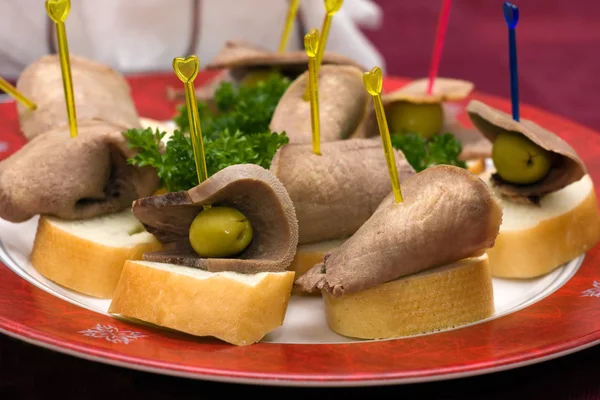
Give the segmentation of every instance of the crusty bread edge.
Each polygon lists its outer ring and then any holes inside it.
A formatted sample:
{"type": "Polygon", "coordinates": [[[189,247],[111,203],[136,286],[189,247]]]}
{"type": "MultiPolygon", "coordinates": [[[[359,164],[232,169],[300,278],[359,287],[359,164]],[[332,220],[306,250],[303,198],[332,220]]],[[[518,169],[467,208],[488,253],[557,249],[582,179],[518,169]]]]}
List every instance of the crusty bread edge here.
{"type": "Polygon", "coordinates": [[[505,231],[501,229],[493,247],[487,251],[493,276],[501,278],[518,278],[523,279],[539,277],[548,273],[565,263],[585,253],[595,246],[600,239],[600,216],[593,184],[589,194],[578,206],[567,212],[551,219],[543,221],[531,228],[519,231],[505,231]]]}
{"type": "MultiPolygon", "coordinates": [[[[334,244],[328,245],[328,242],[317,243],[323,245],[321,249],[316,249],[312,248],[314,244],[312,245],[299,245],[295,256],[291,264],[287,269],[295,272],[295,278],[296,280],[307,272],[316,265],[323,262],[323,259],[326,253],[332,251],[339,246],[334,244]]],[[[307,293],[293,287],[292,293],[296,295],[307,296],[320,296],[320,293],[307,293]]],[[[342,245],[341,239],[339,245],[342,245]]]]}
{"type": "Polygon", "coordinates": [[[89,296],[100,298],[111,298],[119,280],[121,272],[126,261],[130,259],[141,259],[143,253],[157,251],[162,247],[156,239],[149,243],[143,243],[130,247],[110,247],[90,241],[74,235],[60,228],[42,215],[39,220],[31,256],[31,264],[44,277],[64,287],[89,296]]]}
{"type": "Polygon", "coordinates": [[[485,255],[478,258],[465,259],[448,266],[389,282],[364,291],[336,298],[325,292],[323,294],[328,326],[336,333],[349,337],[367,339],[387,339],[422,334],[469,324],[492,316],[494,312],[493,288],[488,259],[485,255]]]}
{"type": "Polygon", "coordinates": [[[229,343],[240,346],[250,345],[259,341],[268,333],[283,324],[289,301],[295,273],[291,271],[267,274],[260,282],[253,286],[216,273],[211,278],[199,279],[187,275],[155,268],[135,261],[127,261],[116,289],[109,309],[109,313],[197,336],[214,337],[229,343]]]}
{"type": "Polygon", "coordinates": [[[474,160],[469,160],[465,163],[467,163],[467,170],[472,173],[476,175],[480,175],[486,171],[485,159],[472,159],[474,160]]]}

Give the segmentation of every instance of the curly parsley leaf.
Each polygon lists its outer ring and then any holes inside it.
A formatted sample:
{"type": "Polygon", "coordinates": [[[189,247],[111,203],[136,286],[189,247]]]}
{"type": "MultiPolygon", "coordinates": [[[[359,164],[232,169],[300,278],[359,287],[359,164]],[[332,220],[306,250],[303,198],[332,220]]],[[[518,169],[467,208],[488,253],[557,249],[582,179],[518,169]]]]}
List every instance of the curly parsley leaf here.
{"type": "Polygon", "coordinates": [[[450,133],[435,135],[429,140],[425,139],[418,134],[412,133],[407,134],[395,134],[391,135],[392,146],[402,151],[410,165],[418,172],[435,165],[446,164],[466,168],[466,164],[458,158],[462,150],[462,143],[450,133]]]}
{"type": "Polygon", "coordinates": [[[458,158],[462,150],[462,143],[450,133],[445,133],[443,134],[433,136],[429,142],[428,147],[427,167],[442,164],[452,165],[463,168],[466,168],[466,163],[458,158]]]}
{"type": "MultiPolygon", "coordinates": [[[[234,87],[233,83],[225,82],[221,83],[215,92],[214,101],[217,110],[213,113],[205,103],[199,102],[198,107],[204,137],[217,137],[221,131],[227,130],[231,132],[240,131],[248,134],[267,131],[274,111],[280,99],[291,83],[290,79],[274,72],[267,80],[261,81],[253,86],[234,87]]],[[[174,120],[179,130],[183,132],[189,132],[189,120],[187,106],[183,105],[178,108],[178,113],[174,120]]]]}
{"type": "Polygon", "coordinates": [[[391,137],[392,146],[396,149],[401,150],[409,164],[418,172],[426,168],[427,148],[427,141],[420,134],[393,134],[391,137]]]}
{"type": "MultiPolygon", "coordinates": [[[[129,146],[136,149],[137,154],[128,160],[130,164],[138,166],[151,166],[155,168],[160,179],[162,187],[171,192],[190,189],[198,184],[191,139],[189,134],[176,130],[166,143],[166,147],[160,142],[166,134],[157,130],[148,129],[131,129],[123,133],[129,142],[129,146]]],[[[232,133],[225,129],[216,139],[204,138],[204,145],[208,174],[209,176],[231,165],[249,163],[256,164],[268,169],[277,150],[289,141],[285,133],[280,134],[268,132],[256,133],[251,135],[247,135],[240,131],[232,133]]]]}
{"type": "MultiPolygon", "coordinates": [[[[254,85],[237,87],[228,82],[221,83],[217,89],[214,98],[215,110],[202,101],[197,104],[201,124],[208,175],[210,176],[222,169],[234,164],[253,163],[269,169],[273,157],[278,149],[290,141],[285,133],[274,133],[269,130],[269,125],[276,106],[291,82],[289,78],[275,73],[268,78],[254,85]]],[[[167,133],[145,129],[131,129],[124,133],[131,147],[137,151],[136,156],[129,159],[129,163],[138,166],[151,166],[156,169],[162,185],[168,191],[188,190],[198,184],[191,140],[189,134],[189,119],[187,107],[183,105],[178,108],[178,115],[173,119],[178,128],[165,144],[163,139],[167,133]]]]}

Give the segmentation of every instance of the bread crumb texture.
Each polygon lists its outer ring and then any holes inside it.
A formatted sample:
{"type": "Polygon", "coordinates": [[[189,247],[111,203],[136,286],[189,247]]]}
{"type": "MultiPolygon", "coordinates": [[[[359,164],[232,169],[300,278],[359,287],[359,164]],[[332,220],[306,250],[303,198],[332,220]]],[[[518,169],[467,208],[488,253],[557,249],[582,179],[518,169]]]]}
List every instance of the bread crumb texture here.
{"type": "Polygon", "coordinates": [[[40,217],[31,256],[32,266],[44,277],[64,287],[86,295],[101,298],[111,298],[119,280],[124,265],[127,260],[136,260],[142,258],[143,253],[157,251],[162,247],[156,238],[144,230],[142,226],[134,223],[135,219],[130,211],[81,221],[65,221],[49,217],[40,217]]]}
{"type": "Polygon", "coordinates": [[[427,333],[457,327],[490,317],[494,312],[493,289],[488,259],[485,255],[478,258],[466,259],[450,265],[427,271],[383,284],[367,290],[337,298],[323,292],[328,324],[332,330],[344,336],[365,339],[386,339],[427,333]]]}
{"type": "Polygon", "coordinates": [[[241,346],[253,344],[261,340],[265,335],[283,324],[294,278],[294,272],[262,273],[251,275],[228,272],[211,273],[193,268],[148,262],[128,261],[125,266],[108,312],[120,316],[139,320],[152,324],[198,336],[212,336],[232,344],[241,346]]]}
{"type": "Polygon", "coordinates": [[[593,182],[587,174],[580,180],[556,192],[543,197],[539,206],[520,204],[503,199],[503,222],[493,247],[487,251],[492,275],[496,277],[518,279],[526,279],[538,277],[548,273],[588,251],[596,245],[600,239],[600,217],[593,182]]]}

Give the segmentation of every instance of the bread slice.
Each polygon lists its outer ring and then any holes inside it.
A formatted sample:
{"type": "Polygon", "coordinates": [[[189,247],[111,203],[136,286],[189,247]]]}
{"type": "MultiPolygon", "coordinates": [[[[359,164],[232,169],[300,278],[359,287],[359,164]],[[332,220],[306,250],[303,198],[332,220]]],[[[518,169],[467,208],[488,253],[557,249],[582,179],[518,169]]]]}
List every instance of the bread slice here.
{"type": "Polygon", "coordinates": [[[341,239],[337,240],[333,240],[309,244],[299,245],[297,249],[296,255],[288,269],[295,272],[295,279],[297,279],[315,265],[322,262],[325,254],[342,245],[345,241],[345,239],[341,239]]]}
{"type": "Polygon", "coordinates": [[[470,160],[466,161],[467,169],[472,173],[476,175],[479,175],[485,172],[486,168],[484,159],[472,159],[474,160],[470,160]]]}
{"type": "Polygon", "coordinates": [[[262,273],[249,275],[231,272],[209,272],[198,269],[168,264],[143,261],[128,261],[125,265],[108,313],[199,336],[211,336],[238,346],[250,345],[259,341],[269,332],[282,325],[285,317],[294,278],[294,272],[262,273]]]}
{"type": "Polygon", "coordinates": [[[52,281],[69,289],[91,296],[101,298],[111,298],[126,260],[140,259],[144,252],[158,251],[161,247],[157,239],[145,230],[129,210],[122,212],[81,221],[68,221],[46,216],[40,216],[31,256],[31,263],[40,274],[52,281]]]}
{"type": "MultiPolygon", "coordinates": [[[[298,246],[296,254],[288,270],[295,272],[295,279],[297,279],[317,264],[321,263],[326,253],[340,246],[344,243],[345,239],[341,239],[302,245],[298,246]]],[[[299,290],[300,289],[293,288],[292,293],[296,295],[307,296],[318,296],[320,293],[314,293],[308,294],[299,290]]]]}
{"type": "MultiPolygon", "coordinates": [[[[503,220],[499,234],[493,247],[487,251],[493,276],[505,278],[532,278],[542,276],[591,249],[600,239],[600,218],[594,186],[589,175],[585,175],[582,179],[558,191],[545,196],[541,200],[539,206],[517,203],[503,198],[503,220]]],[[[483,179],[491,186],[488,173],[483,179]]]]}
{"type": "Polygon", "coordinates": [[[336,333],[349,337],[367,339],[381,339],[402,337],[431,332],[460,326],[481,320],[494,315],[494,306],[492,280],[487,255],[476,258],[465,259],[449,265],[426,271],[380,285],[371,289],[336,298],[325,292],[323,294],[328,325],[336,333]]]}

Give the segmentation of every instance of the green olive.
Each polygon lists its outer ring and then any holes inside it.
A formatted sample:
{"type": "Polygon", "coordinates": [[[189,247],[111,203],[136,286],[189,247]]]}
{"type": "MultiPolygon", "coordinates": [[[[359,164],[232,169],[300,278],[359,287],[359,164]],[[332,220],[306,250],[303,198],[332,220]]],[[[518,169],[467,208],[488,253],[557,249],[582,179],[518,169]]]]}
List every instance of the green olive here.
{"type": "Polygon", "coordinates": [[[260,82],[267,81],[272,75],[277,74],[277,69],[268,68],[266,69],[259,69],[253,70],[247,73],[241,81],[240,84],[247,87],[256,87],[260,82]]]}
{"type": "Polygon", "coordinates": [[[190,226],[189,235],[190,243],[192,247],[201,257],[212,258],[222,258],[234,256],[240,253],[247,248],[251,241],[253,236],[253,230],[251,224],[247,218],[239,211],[229,207],[211,207],[204,210],[197,215],[190,226]]]}
{"type": "Polygon", "coordinates": [[[551,167],[552,158],[551,153],[536,144],[521,134],[514,132],[503,132],[498,135],[494,142],[492,152],[492,158],[498,175],[506,182],[517,184],[531,184],[539,181],[547,175],[551,167]]]}
{"type": "Polygon", "coordinates": [[[427,139],[438,133],[442,130],[444,116],[442,107],[440,103],[424,104],[416,104],[403,101],[394,103],[387,107],[386,116],[389,122],[390,131],[396,133],[417,133],[427,139]]]}

